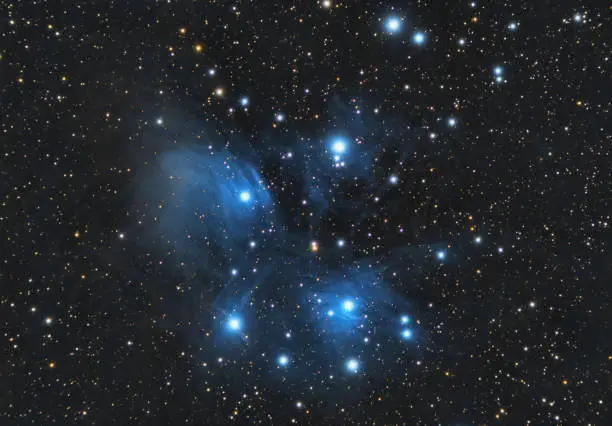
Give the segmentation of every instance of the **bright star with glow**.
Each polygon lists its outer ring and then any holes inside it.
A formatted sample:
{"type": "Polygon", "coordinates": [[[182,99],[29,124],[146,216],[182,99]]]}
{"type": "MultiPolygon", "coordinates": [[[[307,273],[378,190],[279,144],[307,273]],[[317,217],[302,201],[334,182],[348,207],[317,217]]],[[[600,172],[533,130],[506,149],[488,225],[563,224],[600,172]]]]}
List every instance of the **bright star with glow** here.
{"type": "Polygon", "coordinates": [[[346,312],[350,312],[354,310],[355,306],[355,305],[354,301],[350,300],[345,300],[343,303],[343,308],[346,312]]]}
{"type": "Polygon", "coordinates": [[[460,46],[464,46],[466,42],[465,39],[462,38],[458,40],[458,43],[460,46]]]}
{"type": "Polygon", "coordinates": [[[396,17],[391,17],[389,18],[388,18],[385,24],[386,29],[391,33],[396,33],[394,32],[400,31],[399,30],[401,26],[401,22],[400,18],[396,17]]]}
{"type": "Polygon", "coordinates": [[[394,175],[391,175],[389,178],[389,182],[392,184],[396,184],[398,181],[398,177],[394,175]]]}
{"type": "Polygon", "coordinates": [[[580,22],[582,21],[582,17],[581,14],[577,13],[576,13],[573,18],[575,22],[579,23],[580,22]]]}
{"type": "Polygon", "coordinates": [[[454,118],[452,117],[448,119],[447,124],[451,127],[455,127],[457,123],[457,120],[454,118]]]}
{"type": "Polygon", "coordinates": [[[495,79],[496,83],[502,83],[503,81],[503,77],[501,76],[496,76],[495,79]]]}
{"type": "Polygon", "coordinates": [[[407,340],[411,338],[413,333],[412,332],[410,329],[404,329],[401,334],[403,339],[407,340]]]}
{"type": "Polygon", "coordinates": [[[249,99],[246,97],[242,97],[240,100],[240,105],[244,107],[248,106],[249,102],[249,99]]]}
{"type": "Polygon", "coordinates": [[[441,251],[438,251],[436,255],[439,260],[444,260],[446,256],[446,253],[444,251],[440,250],[441,251]]]}
{"type": "Polygon", "coordinates": [[[340,139],[338,139],[333,142],[332,147],[332,151],[336,154],[344,154],[347,150],[347,144],[344,140],[340,139]]]}
{"type": "Polygon", "coordinates": [[[412,40],[414,44],[421,45],[425,42],[425,34],[422,32],[417,32],[413,34],[412,40]]]}
{"type": "Polygon", "coordinates": [[[410,321],[408,316],[407,315],[403,315],[400,320],[401,324],[408,324],[409,322],[410,321]]]}
{"type": "Polygon", "coordinates": [[[280,122],[284,121],[284,117],[285,118],[283,114],[281,113],[277,113],[279,114],[276,114],[275,118],[277,122],[280,122]]]}
{"type": "Polygon", "coordinates": [[[503,73],[503,68],[500,66],[495,66],[493,70],[493,72],[495,76],[501,76],[503,73]]]}
{"type": "Polygon", "coordinates": [[[156,123],[161,126],[163,124],[163,120],[160,116],[160,118],[157,118],[156,123]]]}
{"type": "Polygon", "coordinates": [[[345,246],[345,241],[343,239],[339,239],[337,242],[337,246],[340,248],[341,248],[345,246]]]}
{"type": "Polygon", "coordinates": [[[476,236],[474,240],[476,244],[480,244],[482,241],[482,237],[480,236],[476,236]]]}
{"type": "Polygon", "coordinates": [[[227,323],[228,328],[232,331],[239,331],[242,327],[242,321],[237,317],[230,317],[227,323]]]}
{"type": "Polygon", "coordinates": [[[508,26],[508,29],[512,31],[515,31],[517,28],[517,24],[515,22],[511,22],[508,26]]]}
{"type": "Polygon", "coordinates": [[[333,317],[335,313],[334,311],[330,309],[331,310],[328,310],[327,314],[329,317],[333,317]]]}
{"type": "Polygon", "coordinates": [[[250,201],[251,197],[251,196],[250,192],[246,191],[242,191],[239,196],[241,201],[246,203],[246,202],[250,201]]]}
{"type": "Polygon", "coordinates": [[[288,356],[283,354],[284,355],[280,355],[277,359],[277,362],[279,366],[287,366],[289,362],[289,358],[288,356]]]}
{"type": "Polygon", "coordinates": [[[350,358],[346,363],[345,365],[346,369],[352,373],[357,373],[355,372],[359,371],[359,361],[358,361],[354,358],[350,358]]]}

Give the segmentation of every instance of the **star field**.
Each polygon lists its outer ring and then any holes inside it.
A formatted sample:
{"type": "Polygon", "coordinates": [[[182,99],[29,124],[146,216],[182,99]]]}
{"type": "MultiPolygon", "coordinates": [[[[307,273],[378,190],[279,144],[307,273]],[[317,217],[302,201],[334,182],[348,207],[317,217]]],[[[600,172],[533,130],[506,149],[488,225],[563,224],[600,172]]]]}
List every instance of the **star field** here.
{"type": "Polygon", "coordinates": [[[603,425],[612,423],[610,404],[612,377],[610,223],[612,195],[609,76],[608,7],[576,3],[518,2],[343,2],[331,0],[295,3],[171,1],[146,2],[5,2],[1,3],[0,92],[0,323],[3,334],[1,420],[6,425],[234,425],[603,425]]]}

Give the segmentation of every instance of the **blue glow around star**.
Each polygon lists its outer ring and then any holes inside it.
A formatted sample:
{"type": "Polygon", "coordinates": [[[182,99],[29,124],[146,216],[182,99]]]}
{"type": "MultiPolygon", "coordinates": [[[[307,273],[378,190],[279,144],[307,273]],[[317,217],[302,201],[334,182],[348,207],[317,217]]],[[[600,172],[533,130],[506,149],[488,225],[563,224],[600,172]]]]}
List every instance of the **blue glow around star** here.
{"type": "Polygon", "coordinates": [[[436,257],[440,260],[444,260],[446,256],[446,252],[442,250],[441,250],[436,253],[436,257]]]}
{"type": "Polygon", "coordinates": [[[408,324],[410,320],[408,316],[406,315],[402,315],[404,316],[401,316],[400,320],[401,324],[408,324]]]}
{"type": "Polygon", "coordinates": [[[331,148],[333,153],[337,155],[345,154],[348,148],[347,143],[345,140],[341,139],[335,139],[332,144],[331,148]]]}
{"type": "Polygon", "coordinates": [[[394,184],[396,184],[398,181],[398,177],[394,175],[391,175],[389,178],[389,183],[394,184]]]}
{"type": "Polygon", "coordinates": [[[352,373],[356,373],[359,371],[360,365],[359,361],[355,358],[351,358],[346,361],[345,366],[348,371],[352,373]]]}
{"type": "Polygon", "coordinates": [[[391,17],[390,17],[386,20],[385,25],[386,28],[389,33],[395,33],[399,31],[401,27],[401,19],[395,16],[391,17]]]}
{"type": "Polygon", "coordinates": [[[277,364],[282,367],[287,366],[289,363],[289,358],[287,355],[283,354],[282,354],[278,356],[277,360],[277,364]]]}
{"type": "Polygon", "coordinates": [[[457,123],[457,120],[454,118],[452,117],[447,120],[447,122],[448,126],[453,127],[455,127],[457,123]]]}
{"type": "Polygon", "coordinates": [[[500,66],[495,66],[493,70],[493,72],[495,76],[501,76],[503,73],[503,68],[500,66]]]}
{"type": "Polygon", "coordinates": [[[412,40],[414,44],[418,45],[422,45],[425,41],[425,34],[422,32],[418,31],[413,34],[412,40]]]}
{"type": "Polygon", "coordinates": [[[240,100],[240,105],[244,107],[248,106],[249,102],[249,99],[246,97],[242,97],[240,100]]]}
{"type": "Polygon", "coordinates": [[[411,339],[413,335],[412,331],[409,329],[403,329],[401,333],[402,338],[405,340],[411,339]]]}
{"type": "Polygon", "coordinates": [[[235,331],[233,332],[240,331],[242,328],[242,321],[239,317],[235,316],[233,316],[228,319],[227,324],[227,328],[231,331],[235,331]]]}
{"type": "Polygon", "coordinates": [[[344,310],[344,311],[349,312],[353,311],[355,308],[355,302],[352,300],[348,299],[344,301],[342,305],[344,310]]]}
{"type": "Polygon", "coordinates": [[[248,203],[250,200],[251,202],[251,193],[248,191],[241,191],[240,194],[240,201],[244,202],[242,203],[248,203]]]}
{"type": "Polygon", "coordinates": [[[337,247],[341,248],[345,246],[345,241],[342,239],[338,239],[336,243],[337,247]]]}

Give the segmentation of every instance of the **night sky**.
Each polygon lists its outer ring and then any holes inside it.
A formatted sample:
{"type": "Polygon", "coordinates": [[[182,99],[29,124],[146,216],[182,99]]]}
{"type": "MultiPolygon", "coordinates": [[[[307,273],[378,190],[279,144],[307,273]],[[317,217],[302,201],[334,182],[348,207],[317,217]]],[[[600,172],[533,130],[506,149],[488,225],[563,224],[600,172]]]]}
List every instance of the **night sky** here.
{"type": "Polygon", "coordinates": [[[0,187],[0,424],[9,425],[612,425],[612,264],[611,251],[612,163],[609,8],[570,1],[445,2],[295,1],[34,1],[0,0],[0,187]]]}

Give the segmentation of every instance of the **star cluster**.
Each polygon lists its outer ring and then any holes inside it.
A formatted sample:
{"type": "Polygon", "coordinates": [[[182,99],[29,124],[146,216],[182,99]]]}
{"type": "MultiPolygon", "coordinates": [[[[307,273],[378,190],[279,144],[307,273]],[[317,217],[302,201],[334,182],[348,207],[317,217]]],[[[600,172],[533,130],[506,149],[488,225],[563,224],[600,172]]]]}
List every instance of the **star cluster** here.
{"type": "Polygon", "coordinates": [[[535,2],[349,3],[326,0],[309,2],[7,2],[2,17],[0,132],[0,323],[4,332],[2,424],[231,424],[597,425],[609,423],[611,362],[610,153],[609,40],[605,37],[607,6],[558,4],[552,7],[535,2]]]}

